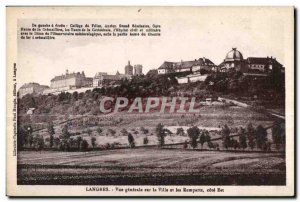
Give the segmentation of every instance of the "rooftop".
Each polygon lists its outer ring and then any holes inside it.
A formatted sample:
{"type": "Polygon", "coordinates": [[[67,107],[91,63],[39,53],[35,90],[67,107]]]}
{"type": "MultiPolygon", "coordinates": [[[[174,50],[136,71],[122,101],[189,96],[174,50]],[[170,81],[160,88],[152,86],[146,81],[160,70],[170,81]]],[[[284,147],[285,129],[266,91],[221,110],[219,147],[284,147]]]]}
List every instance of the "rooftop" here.
{"type": "Polygon", "coordinates": [[[71,73],[67,73],[63,75],[57,76],[55,76],[52,80],[51,78],[51,82],[61,80],[72,78],[77,77],[85,77],[85,76],[84,72],[80,73],[80,72],[75,73],[75,72],[71,73]]]}
{"type": "Polygon", "coordinates": [[[174,62],[169,62],[165,61],[158,69],[183,69],[190,68],[194,66],[200,65],[201,66],[212,66],[215,64],[210,60],[208,59],[203,57],[203,58],[196,59],[192,61],[188,61],[174,62]]]}

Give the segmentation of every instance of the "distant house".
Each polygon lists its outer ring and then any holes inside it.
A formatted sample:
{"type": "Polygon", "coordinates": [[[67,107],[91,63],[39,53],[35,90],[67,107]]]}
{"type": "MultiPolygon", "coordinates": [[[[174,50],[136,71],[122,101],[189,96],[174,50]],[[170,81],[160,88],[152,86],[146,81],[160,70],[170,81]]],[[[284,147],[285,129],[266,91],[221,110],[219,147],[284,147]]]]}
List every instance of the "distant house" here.
{"type": "Polygon", "coordinates": [[[212,70],[212,69],[215,65],[212,61],[204,57],[202,58],[196,59],[192,61],[171,62],[169,62],[165,61],[158,69],[158,74],[164,74],[178,72],[190,72],[197,73],[202,71],[200,70],[205,70],[208,72],[212,70]]]}
{"type": "Polygon", "coordinates": [[[96,73],[96,74],[93,79],[93,87],[97,87],[110,86],[119,85],[120,81],[123,79],[131,79],[132,77],[132,75],[125,74],[121,74],[117,71],[118,72],[114,75],[109,75],[106,73],[100,72],[96,73]]]}
{"type": "Polygon", "coordinates": [[[206,70],[204,71],[208,72],[212,71],[215,67],[216,65],[210,60],[204,57],[203,58],[199,58],[194,64],[192,67],[192,72],[195,74],[199,73],[203,70],[206,70]]]}
{"type": "Polygon", "coordinates": [[[275,70],[279,70],[280,72],[284,72],[284,68],[282,64],[279,63],[276,59],[277,58],[269,57],[249,57],[246,59],[244,59],[242,53],[235,48],[232,48],[232,50],[228,52],[224,60],[219,66],[217,70],[217,71],[226,72],[232,69],[243,72],[244,73],[253,74],[256,76],[258,76],[254,74],[267,74],[267,73],[275,70]]]}
{"type": "Polygon", "coordinates": [[[59,76],[55,76],[52,80],[51,78],[51,84],[50,86],[52,90],[60,91],[72,89],[75,89],[83,87],[90,87],[92,84],[92,78],[90,78],[86,77],[84,71],[75,73],[76,72],[70,73],[68,71],[67,69],[65,74],[59,76]]]}
{"type": "Polygon", "coordinates": [[[175,72],[174,68],[174,64],[173,62],[169,62],[165,61],[158,69],[158,74],[164,74],[171,73],[175,72]]]}
{"type": "Polygon", "coordinates": [[[27,94],[31,94],[36,95],[42,94],[44,90],[49,89],[49,86],[43,85],[41,85],[37,83],[31,82],[32,83],[27,83],[21,86],[18,92],[19,93],[19,97],[21,98],[27,94]]]}
{"type": "Polygon", "coordinates": [[[248,65],[248,72],[251,73],[251,72],[256,73],[267,73],[273,70],[274,68],[280,70],[278,71],[284,72],[284,68],[282,64],[279,63],[276,59],[277,58],[269,57],[248,57],[246,60],[246,61],[248,65]]]}
{"type": "Polygon", "coordinates": [[[199,81],[204,82],[207,77],[207,73],[206,75],[196,74],[191,74],[189,75],[188,75],[184,77],[180,77],[176,78],[179,84],[191,83],[199,81]]]}

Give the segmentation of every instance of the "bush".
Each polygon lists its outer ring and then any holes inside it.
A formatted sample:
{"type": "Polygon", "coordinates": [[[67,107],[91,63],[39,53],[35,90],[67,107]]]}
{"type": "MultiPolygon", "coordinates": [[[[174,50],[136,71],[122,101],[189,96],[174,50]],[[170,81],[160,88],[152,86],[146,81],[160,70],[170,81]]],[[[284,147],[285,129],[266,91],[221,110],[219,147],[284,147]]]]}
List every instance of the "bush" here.
{"type": "Polygon", "coordinates": [[[97,129],[97,133],[100,135],[103,131],[99,126],[97,129]]]}
{"type": "Polygon", "coordinates": [[[190,139],[190,143],[193,149],[195,149],[196,148],[198,143],[197,140],[199,136],[200,132],[199,128],[195,126],[190,128],[187,131],[188,135],[190,139]]]}
{"type": "Polygon", "coordinates": [[[147,145],[149,141],[147,137],[144,137],[143,142],[144,145],[147,145]]]}
{"type": "Polygon", "coordinates": [[[91,140],[92,147],[95,148],[96,146],[96,138],[94,137],[92,137],[91,140]]]}
{"type": "Polygon", "coordinates": [[[141,127],[140,130],[143,134],[147,134],[149,131],[149,130],[143,127],[141,127]]]}
{"type": "Polygon", "coordinates": [[[134,148],[135,146],[134,138],[130,132],[128,135],[128,140],[130,148],[134,148]]]}
{"type": "Polygon", "coordinates": [[[88,148],[88,142],[84,139],[83,139],[80,144],[80,150],[82,151],[86,151],[88,148]]]}
{"type": "Polygon", "coordinates": [[[112,129],[108,129],[108,131],[107,129],[108,133],[112,135],[113,137],[116,133],[116,131],[112,129]]]}

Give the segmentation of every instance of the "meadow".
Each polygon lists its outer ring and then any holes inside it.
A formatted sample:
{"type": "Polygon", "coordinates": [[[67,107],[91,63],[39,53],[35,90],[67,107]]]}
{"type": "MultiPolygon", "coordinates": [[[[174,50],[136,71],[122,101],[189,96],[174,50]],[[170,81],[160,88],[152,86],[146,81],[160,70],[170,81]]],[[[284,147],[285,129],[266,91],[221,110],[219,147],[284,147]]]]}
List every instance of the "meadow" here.
{"type": "Polygon", "coordinates": [[[18,184],[65,184],[130,185],[219,185],[281,185],[285,184],[285,157],[283,153],[234,152],[173,149],[143,148],[138,148],[134,149],[121,149],[85,152],[66,152],[44,151],[39,152],[31,151],[21,151],[18,155],[18,184]]]}
{"type": "MultiPolygon", "coordinates": [[[[72,124],[69,127],[70,134],[73,134],[72,138],[76,139],[77,136],[80,136],[88,141],[90,148],[91,146],[91,139],[92,137],[96,138],[96,143],[99,147],[104,146],[108,143],[123,146],[128,146],[127,134],[121,133],[124,129],[132,134],[135,140],[136,146],[143,146],[143,140],[146,136],[148,139],[148,145],[158,145],[155,128],[160,123],[161,123],[174,134],[166,136],[165,144],[179,143],[189,139],[186,134],[182,136],[175,135],[178,128],[182,128],[186,131],[190,126],[196,126],[201,129],[205,129],[214,132],[210,134],[213,139],[219,137],[216,132],[220,130],[226,124],[231,128],[245,127],[251,122],[255,127],[260,124],[265,127],[272,125],[273,119],[266,115],[252,111],[251,109],[234,106],[224,106],[220,105],[216,106],[205,106],[201,107],[200,113],[196,114],[189,113],[185,114],[155,113],[157,112],[141,114],[119,112],[95,117],[92,115],[81,119],[86,119],[86,121],[82,121],[80,125],[72,124]],[[141,127],[147,129],[148,133],[141,132],[141,127]],[[96,130],[99,128],[101,129],[101,134],[96,130]],[[111,132],[113,130],[113,135],[111,132]]],[[[55,132],[54,136],[58,137],[61,135],[62,127],[65,125],[56,123],[54,125],[55,132]]],[[[46,139],[49,135],[46,129],[33,134],[41,134],[46,139]]],[[[75,117],[68,117],[71,119],[75,117]]],[[[269,139],[271,138],[269,133],[269,139]]],[[[70,121],[71,123],[75,121],[70,121]]]]}

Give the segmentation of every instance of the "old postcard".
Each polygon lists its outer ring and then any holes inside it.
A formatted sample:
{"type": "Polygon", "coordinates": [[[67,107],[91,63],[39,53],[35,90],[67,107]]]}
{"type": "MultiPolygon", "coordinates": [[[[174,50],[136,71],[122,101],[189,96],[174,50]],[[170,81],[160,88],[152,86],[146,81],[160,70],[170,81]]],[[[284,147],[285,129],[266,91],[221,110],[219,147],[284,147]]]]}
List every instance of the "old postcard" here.
{"type": "Polygon", "coordinates": [[[294,196],[295,177],[294,84],[294,7],[131,7],[7,7],[7,195],[14,196],[192,196],[294,196]]]}

